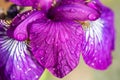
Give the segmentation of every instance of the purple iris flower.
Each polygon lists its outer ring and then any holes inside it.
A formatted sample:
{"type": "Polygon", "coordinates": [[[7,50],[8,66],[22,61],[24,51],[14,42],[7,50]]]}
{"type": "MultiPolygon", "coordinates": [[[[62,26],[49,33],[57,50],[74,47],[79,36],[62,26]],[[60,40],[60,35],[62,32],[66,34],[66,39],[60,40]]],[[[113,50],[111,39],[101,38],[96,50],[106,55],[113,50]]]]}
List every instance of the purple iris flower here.
{"type": "Polygon", "coordinates": [[[89,1],[83,0],[26,0],[10,0],[13,2],[18,5],[25,6],[32,6],[34,10],[27,11],[21,14],[19,14],[15,17],[10,25],[7,24],[3,21],[0,22],[0,70],[1,70],[0,74],[2,79],[5,80],[38,80],[38,79],[46,67],[54,76],[61,78],[63,77],[73,70],[78,65],[81,52],[86,64],[96,69],[100,70],[104,70],[108,68],[108,67],[112,62],[112,57],[111,53],[114,48],[115,35],[114,22],[114,16],[112,11],[108,8],[102,5],[99,0],[93,0],[89,1]]]}

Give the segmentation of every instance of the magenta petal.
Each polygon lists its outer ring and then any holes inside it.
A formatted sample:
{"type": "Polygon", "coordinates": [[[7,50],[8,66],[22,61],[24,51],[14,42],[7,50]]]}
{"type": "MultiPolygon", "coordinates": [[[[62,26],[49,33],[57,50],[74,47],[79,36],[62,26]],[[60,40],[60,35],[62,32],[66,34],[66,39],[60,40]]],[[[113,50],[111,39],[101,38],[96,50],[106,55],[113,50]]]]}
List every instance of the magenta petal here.
{"type": "Polygon", "coordinates": [[[111,26],[110,32],[111,34],[110,33],[112,40],[111,38],[112,42],[111,40],[112,46],[111,44],[111,49],[114,50],[115,46],[115,36],[116,36],[114,24],[114,14],[112,10],[103,5],[100,1],[101,0],[92,0],[94,1],[98,4],[100,4],[98,5],[102,8],[102,12],[104,12],[101,17],[102,18],[106,20],[104,20],[105,22],[106,27],[107,26],[111,26]]]}
{"type": "Polygon", "coordinates": [[[109,67],[109,66],[112,62],[112,55],[111,53],[113,49],[114,43],[115,39],[114,41],[115,35],[114,27],[113,23],[114,25],[113,17],[114,19],[113,12],[109,9],[107,8],[102,6],[102,13],[101,18],[98,19],[98,20],[90,22],[90,27],[85,30],[85,33],[83,45],[83,54],[82,54],[84,59],[86,63],[87,64],[92,67],[96,69],[103,70],[109,67]]]}
{"type": "Polygon", "coordinates": [[[78,65],[80,56],[81,46],[81,42],[83,32],[82,31],[81,25],[70,21],[69,22],[67,21],[60,22],[44,21],[42,20],[35,23],[33,23],[32,28],[30,30],[30,43],[32,50],[33,53],[36,58],[40,63],[42,65],[45,67],[56,76],[60,78],[64,77],[66,75],[70,72],[78,65]]]}
{"type": "Polygon", "coordinates": [[[55,13],[53,14],[57,17],[56,18],[60,19],[64,19],[65,18],[71,20],[78,20],[82,21],[89,20],[93,21],[99,18],[100,17],[100,13],[96,10],[84,4],[78,3],[80,4],[72,4],[62,5],[57,7],[51,11],[52,13],[51,14],[55,13]]]}
{"type": "Polygon", "coordinates": [[[0,24],[0,51],[1,51],[0,54],[0,75],[2,79],[3,80],[32,80],[30,79],[34,80],[38,80],[42,73],[43,73],[44,69],[41,65],[37,63],[35,59],[33,58],[31,54],[27,48],[28,48],[26,43],[24,42],[20,42],[12,39],[7,36],[6,33],[7,28],[3,27],[5,26],[7,25],[5,25],[3,26],[3,23],[1,26],[1,22],[0,24]]]}
{"type": "Polygon", "coordinates": [[[45,9],[49,9],[51,7],[53,0],[9,0],[12,2],[18,5],[23,6],[31,6],[37,8],[39,7],[45,9]]]}
{"type": "Polygon", "coordinates": [[[44,70],[44,68],[37,63],[33,57],[32,59],[32,56],[28,53],[30,53],[27,49],[27,47],[25,43],[26,42],[20,42],[12,40],[9,41],[8,39],[9,43],[10,44],[11,44],[9,47],[9,53],[8,51],[9,56],[6,64],[6,71],[5,69],[6,74],[10,74],[10,76],[11,80],[30,80],[30,79],[34,80],[38,80],[39,78],[42,74],[44,70]]]}
{"type": "Polygon", "coordinates": [[[44,17],[44,13],[41,11],[34,10],[32,11],[28,11],[21,14],[18,14],[13,20],[11,27],[11,30],[10,28],[8,32],[10,33],[8,33],[10,36],[13,35],[13,38],[20,41],[24,41],[24,40],[28,39],[28,34],[27,29],[30,27],[28,25],[36,20],[44,17]]]}
{"type": "Polygon", "coordinates": [[[84,3],[86,1],[84,0],[60,0],[61,2],[61,4],[67,4],[80,3],[84,3]]]}
{"type": "Polygon", "coordinates": [[[18,5],[26,6],[30,6],[35,5],[35,3],[38,1],[36,0],[9,0],[18,5]]]}

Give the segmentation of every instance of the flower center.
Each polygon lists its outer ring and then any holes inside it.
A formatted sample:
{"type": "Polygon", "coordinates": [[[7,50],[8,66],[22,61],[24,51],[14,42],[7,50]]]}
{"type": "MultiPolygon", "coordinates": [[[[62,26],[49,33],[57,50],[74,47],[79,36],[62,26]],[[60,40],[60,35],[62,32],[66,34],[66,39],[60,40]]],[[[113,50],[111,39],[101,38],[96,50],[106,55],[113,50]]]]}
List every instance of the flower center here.
{"type": "Polygon", "coordinates": [[[79,22],[82,26],[84,30],[85,30],[90,27],[90,22],[88,21],[79,21],[79,22]]]}

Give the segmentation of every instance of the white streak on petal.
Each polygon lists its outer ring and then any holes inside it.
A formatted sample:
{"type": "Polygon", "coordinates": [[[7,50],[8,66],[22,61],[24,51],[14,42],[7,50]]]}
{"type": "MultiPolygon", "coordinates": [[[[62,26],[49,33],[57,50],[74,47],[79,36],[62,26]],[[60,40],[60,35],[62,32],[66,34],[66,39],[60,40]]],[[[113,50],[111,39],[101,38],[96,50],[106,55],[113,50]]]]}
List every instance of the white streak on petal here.
{"type": "Polygon", "coordinates": [[[1,24],[0,22],[0,34],[1,32],[0,41],[0,63],[1,61],[0,67],[4,65],[6,65],[5,67],[5,71],[4,71],[6,75],[6,77],[9,77],[10,75],[10,80],[32,80],[30,79],[34,80],[38,80],[38,79],[44,70],[44,68],[37,63],[35,59],[31,55],[28,49],[27,49],[28,47],[25,41],[20,41],[22,42],[13,39],[7,36],[6,31],[1,24]],[[39,77],[36,77],[37,76],[39,77]]]}

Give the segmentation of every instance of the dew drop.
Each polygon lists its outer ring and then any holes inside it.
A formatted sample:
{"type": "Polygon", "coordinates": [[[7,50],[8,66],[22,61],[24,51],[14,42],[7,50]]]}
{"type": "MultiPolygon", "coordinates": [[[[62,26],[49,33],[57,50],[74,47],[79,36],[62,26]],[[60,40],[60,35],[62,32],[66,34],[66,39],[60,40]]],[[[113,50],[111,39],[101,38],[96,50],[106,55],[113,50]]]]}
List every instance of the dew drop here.
{"type": "Polygon", "coordinates": [[[76,9],[70,9],[70,12],[74,13],[75,11],[76,13],[76,9]]]}
{"type": "Polygon", "coordinates": [[[96,64],[92,63],[90,64],[93,66],[96,64]]]}
{"type": "Polygon", "coordinates": [[[43,57],[39,58],[42,60],[45,58],[43,57]]]}
{"type": "Polygon", "coordinates": [[[25,16],[22,16],[21,18],[22,20],[25,19],[25,16]]]}
{"type": "Polygon", "coordinates": [[[26,35],[22,33],[19,33],[15,35],[15,39],[20,40],[18,41],[22,41],[26,40],[26,35]]]}
{"type": "Polygon", "coordinates": [[[95,14],[90,14],[88,18],[91,20],[96,20],[97,18],[95,14]]]}

